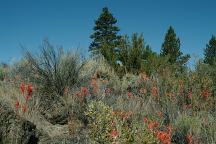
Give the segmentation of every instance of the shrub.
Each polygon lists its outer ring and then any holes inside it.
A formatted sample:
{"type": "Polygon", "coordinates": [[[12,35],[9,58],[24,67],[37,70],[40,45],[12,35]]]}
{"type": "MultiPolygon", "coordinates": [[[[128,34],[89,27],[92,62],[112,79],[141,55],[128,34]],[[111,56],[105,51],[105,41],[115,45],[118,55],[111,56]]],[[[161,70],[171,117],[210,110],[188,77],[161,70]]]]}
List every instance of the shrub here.
{"type": "Polygon", "coordinates": [[[201,122],[198,118],[190,116],[183,115],[179,116],[176,120],[175,125],[175,129],[172,139],[173,142],[180,143],[187,143],[187,137],[189,134],[193,134],[194,136],[194,134],[199,135],[201,132],[201,122]]]}
{"type": "Polygon", "coordinates": [[[78,78],[80,69],[82,66],[82,64],[77,54],[70,52],[65,53],[62,48],[55,48],[50,44],[48,40],[44,40],[42,46],[41,52],[39,56],[34,55],[28,51],[26,51],[25,56],[25,58],[27,62],[28,70],[31,72],[27,73],[27,74],[31,80],[37,84],[39,90],[44,94],[52,96],[53,94],[57,94],[58,95],[63,96],[65,88],[70,87],[71,87],[78,82],[78,78]]]}
{"type": "Polygon", "coordinates": [[[110,142],[110,134],[112,130],[111,121],[112,123],[112,108],[111,108],[103,103],[104,102],[98,101],[91,101],[93,102],[89,103],[86,113],[85,113],[88,118],[89,123],[90,135],[91,139],[99,143],[105,143],[110,142]]]}

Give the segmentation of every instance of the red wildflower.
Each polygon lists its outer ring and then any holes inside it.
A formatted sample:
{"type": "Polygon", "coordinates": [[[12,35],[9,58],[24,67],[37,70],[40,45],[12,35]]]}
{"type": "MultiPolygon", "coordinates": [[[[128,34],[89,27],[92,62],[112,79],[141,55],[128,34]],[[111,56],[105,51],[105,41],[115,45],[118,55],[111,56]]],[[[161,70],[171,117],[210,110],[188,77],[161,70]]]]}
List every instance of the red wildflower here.
{"type": "Polygon", "coordinates": [[[172,127],[173,126],[169,125],[167,127],[168,134],[171,136],[172,131],[172,127]]]}
{"type": "Polygon", "coordinates": [[[95,96],[97,93],[97,88],[94,88],[92,92],[95,96]]]}
{"type": "Polygon", "coordinates": [[[20,91],[23,95],[24,94],[25,88],[25,86],[23,82],[20,84],[20,91]]]}
{"type": "Polygon", "coordinates": [[[157,96],[158,95],[158,91],[157,87],[154,86],[153,88],[152,86],[151,93],[153,96],[157,96]]]}
{"type": "Polygon", "coordinates": [[[156,134],[157,138],[163,143],[161,144],[171,144],[171,140],[170,135],[165,132],[161,131],[157,131],[156,134]]]}
{"type": "Polygon", "coordinates": [[[211,94],[208,89],[204,89],[203,91],[202,89],[201,96],[202,96],[207,99],[211,94]]]}
{"type": "Polygon", "coordinates": [[[27,109],[27,108],[25,103],[22,107],[22,112],[25,113],[27,109]]]}
{"type": "Polygon", "coordinates": [[[29,96],[30,94],[31,96],[31,94],[33,90],[33,88],[31,84],[28,84],[27,91],[29,96]]]}
{"type": "Polygon", "coordinates": [[[193,142],[193,139],[192,134],[188,134],[186,138],[187,139],[187,143],[190,144],[194,143],[193,142]]]}
{"type": "Polygon", "coordinates": [[[132,92],[128,92],[128,98],[129,98],[133,97],[133,93],[132,92]]]}
{"type": "Polygon", "coordinates": [[[79,92],[77,92],[74,94],[78,97],[81,97],[83,95],[79,92]]]}
{"type": "Polygon", "coordinates": [[[154,122],[153,124],[152,122],[148,124],[148,129],[151,130],[154,128],[154,122]]]}
{"type": "Polygon", "coordinates": [[[19,108],[19,101],[16,101],[15,106],[17,112],[19,108]]]}
{"type": "Polygon", "coordinates": [[[160,124],[156,121],[153,121],[148,124],[148,129],[151,130],[152,130],[160,124]]]}
{"type": "Polygon", "coordinates": [[[93,86],[97,86],[97,82],[96,78],[92,78],[91,84],[90,84],[93,88],[93,86]]]}
{"type": "Polygon", "coordinates": [[[88,89],[85,87],[83,87],[81,86],[82,97],[83,95],[84,97],[88,95],[88,89]]]}
{"type": "Polygon", "coordinates": [[[156,128],[159,124],[157,121],[154,121],[154,125],[156,128]]]}
{"type": "Polygon", "coordinates": [[[162,112],[159,112],[157,113],[158,117],[162,117],[162,112]]]}
{"type": "Polygon", "coordinates": [[[116,129],[113,129],[111,133],[111,138],[116,139],[118,137],[118,133],[116,129]]]}
{"type": "Polygon", "coordinates": [[[145,124],[146,123],[148,122],[148,118],[146,117],[145,116],[143,120],[145,124]]]}

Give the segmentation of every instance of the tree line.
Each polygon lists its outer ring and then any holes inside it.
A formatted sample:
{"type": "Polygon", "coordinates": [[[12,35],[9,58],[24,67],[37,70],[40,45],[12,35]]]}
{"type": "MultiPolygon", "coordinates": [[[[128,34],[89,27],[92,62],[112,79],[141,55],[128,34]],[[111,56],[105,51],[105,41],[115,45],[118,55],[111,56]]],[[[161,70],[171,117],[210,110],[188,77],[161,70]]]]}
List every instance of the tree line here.
{"type": "MultiPolygon", "coordinates": [[[[152,50],[150,46],[145,43],[144,38],[142,34],[135,33],[130,37],[127,35],[119,35],[120,28],[116,24],[117,20],[109,10],[107,7],[104,7],[99,17],[95,22],[94,31],[90,37],[92,41],[89,47],[89,52],[90,50],[92,56],[97,56],[102,55],[113,68],[117,71],[123,73],[131,72],[136,73],[143,71],[150,73],[156,68],[164,63],[177,66],[179,68],[184,69],[186,66],[186,64],[190,58],[190,54],[183,54],[180,49],[181,45],[180,39],[177,36],[173,27],[170,25],[168,29],[161,47],[160,54],[158,54],[152,50]]],[[[216,37],[213,35],[206,46],[204,50],[204,63],[211,65],[214,65],[216,61],[216,37]]]]}

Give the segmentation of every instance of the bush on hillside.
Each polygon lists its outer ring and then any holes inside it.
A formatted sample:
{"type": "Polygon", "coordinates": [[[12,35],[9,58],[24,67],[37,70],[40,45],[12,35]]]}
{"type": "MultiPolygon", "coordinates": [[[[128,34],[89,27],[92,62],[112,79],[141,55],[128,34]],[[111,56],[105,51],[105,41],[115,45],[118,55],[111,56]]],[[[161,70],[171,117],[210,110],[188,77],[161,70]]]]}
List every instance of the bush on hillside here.
{"type": "Polygon", "coordinates": [[[62,96],[64,95],[64,91],[66,88],[74,86],[78,81],[79,72],[82,65],[78,55],[71,52],[69,52],[65,53],[62,48],[56,48],[52,45],[50,44],[48,40],[44,40],[43,42],[41,51],[39,56],[33,54],[28,51],[25,52],[26,65],[28,68],[27,72],[30,71],[30,72],[25,74],[30,78],[30,80],[37,84],[38,89],[44,94],[48,95],[49,96],[58,95],[62,96]]]}

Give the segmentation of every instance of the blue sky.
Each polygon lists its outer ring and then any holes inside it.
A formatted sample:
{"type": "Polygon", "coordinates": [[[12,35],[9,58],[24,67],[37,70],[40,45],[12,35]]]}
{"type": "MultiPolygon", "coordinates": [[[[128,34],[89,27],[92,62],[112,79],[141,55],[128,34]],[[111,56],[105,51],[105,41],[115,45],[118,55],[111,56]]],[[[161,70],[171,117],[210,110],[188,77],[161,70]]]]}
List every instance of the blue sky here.
{"type": "Polygon", "coordinates": [[[216,0],[133,0],[0,0],[0,61],[9,62],[14,59],[19,59],[22,55],[22,50],[21,45],[33,52],[37,52],[41,43],[44,38],[48,38],[53,45],[62,46],[66,49],[79,48],[84,55],[88,55],[88,47],[91,41],[89,37],[93,30],[94,22],[98,17],[103,7],[108,6],[110,10],[119,22],[117,24],[121,29],[120,34],[126,34],[130,35],[134,32],[143,33],[146,43],[150,45],[154,51],[159,52],[166,32],[169,26],[173,26],[177,35],[181,41],[181,50],[185,53],[189,53],[192,57],[191,64],[195,56],[196,57],[203,58],[203,50],[212,35],[216,35],[216,0]]]}

